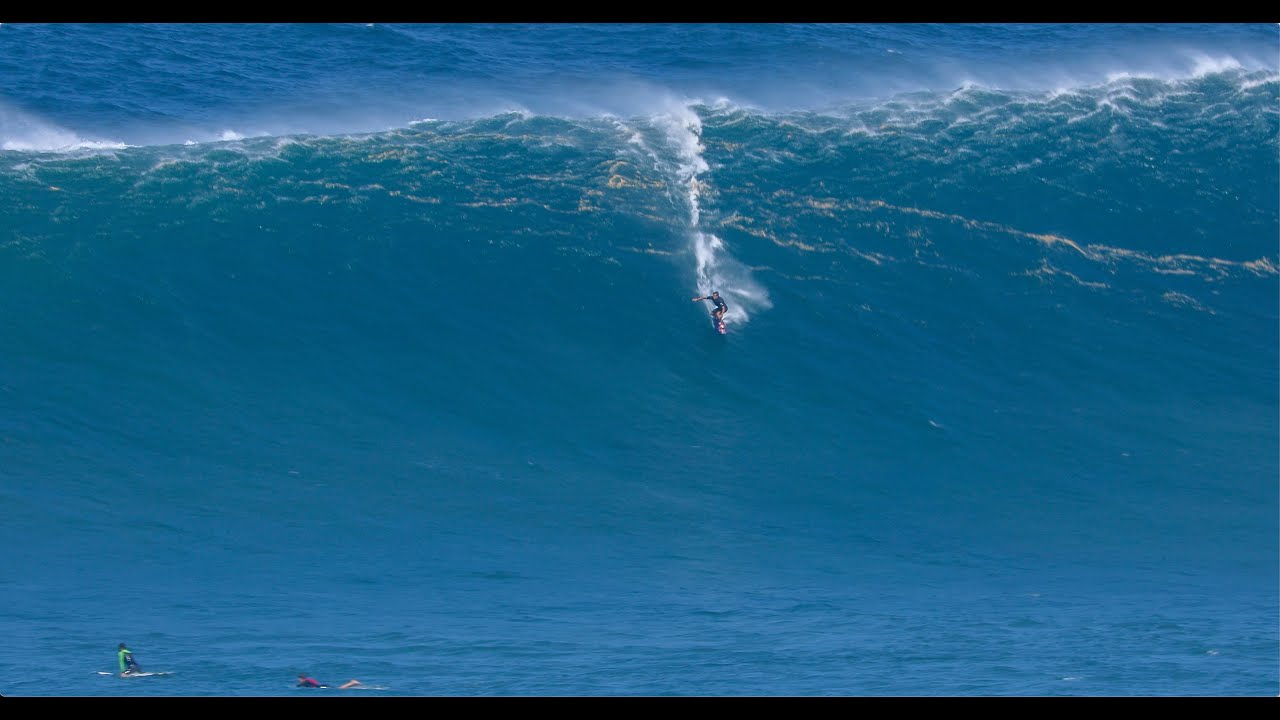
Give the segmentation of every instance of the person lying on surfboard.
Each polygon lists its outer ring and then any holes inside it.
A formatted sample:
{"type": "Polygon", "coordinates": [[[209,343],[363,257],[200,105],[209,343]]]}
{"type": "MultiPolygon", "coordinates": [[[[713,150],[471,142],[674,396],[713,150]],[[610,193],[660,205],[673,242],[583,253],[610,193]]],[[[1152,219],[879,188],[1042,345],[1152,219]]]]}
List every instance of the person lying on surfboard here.
{"type": "Polygon", "coordinates": [[[727,303],[719,296],[718,291],[713,291],[710,296],[692,298],[692,301],[697,301],[710,300],[714,303],[716,308],[712,313],[718,322],[723,321],[724,316],[727,311],[727,303]]]}
{"type": "MultiPolygon", "coordinates": [[[[299,674],[297,687],[320,688],[327,688],[328,686],[322,684],[318,681],[304,674],[299,674]]],[[[340,689],[345,689],[357,686],[361,684],[359,680],[353,679],[340,686],[340,689]]]]}
{"type": "Polygon", "coordinates": [[[127,647],[126,643],[121,642],[118,646],[118,661],[121,674],[134,673],[138,673],[142,670],[134,658],[132,652],[127,647]]]}

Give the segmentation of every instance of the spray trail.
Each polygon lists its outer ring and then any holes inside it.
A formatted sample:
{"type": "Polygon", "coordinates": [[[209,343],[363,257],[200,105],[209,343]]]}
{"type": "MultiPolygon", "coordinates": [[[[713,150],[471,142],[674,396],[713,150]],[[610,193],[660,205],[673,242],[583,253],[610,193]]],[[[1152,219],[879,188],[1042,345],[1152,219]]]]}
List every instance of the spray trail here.
{"type": "Polygon", "coordinates": [[[701,210],[700,199],[704,185],[700,175],[710,169],[703,156],[701,119],[687,104],[657,118],[656,122],[665,132],[667,140],[677,159],[675,188],[684,190],[689,214],[689,243],[694,262],[695,283],[699,295],[706,295],[717,289],[730,308],[724,317],[727,323],[744,323],[749,320],[751,312],[772,307],[767,290],[753,279],[750,269],[731,255],[722,238],[700,229],[701,210]]]}

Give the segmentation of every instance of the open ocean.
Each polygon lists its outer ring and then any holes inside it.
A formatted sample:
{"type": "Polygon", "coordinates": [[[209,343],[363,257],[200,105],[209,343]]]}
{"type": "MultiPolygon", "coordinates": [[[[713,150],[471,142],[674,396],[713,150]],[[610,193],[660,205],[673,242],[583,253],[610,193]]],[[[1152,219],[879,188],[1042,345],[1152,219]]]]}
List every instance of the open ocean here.
{"type": "Polygon", "coordinates": [[[784,24],[93,25],[0,24],[0,572],[0,696],[1277,696],[1280,687],[1280,28],[1275,24],[784,24]],[[727,335],[714,332],[703,296],[717,289],[729,303],[727,335]],[[121,641],[155,677],[111,676],[121,641]],[[362,690],[297,690],[299,672],[333,685],[359,678],[362,690]]]}

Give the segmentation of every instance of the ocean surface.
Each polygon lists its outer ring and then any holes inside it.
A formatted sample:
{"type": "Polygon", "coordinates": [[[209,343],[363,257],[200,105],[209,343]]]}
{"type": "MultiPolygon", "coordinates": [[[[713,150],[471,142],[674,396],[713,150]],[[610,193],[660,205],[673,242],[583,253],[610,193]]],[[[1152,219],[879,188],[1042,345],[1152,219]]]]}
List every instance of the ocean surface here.
{"type": "Polygon", "coordinates": [[[0,25],[0,578],[0,696],[1274,696],[1280,691],[1280,29],[1276,25],[442,24],[0,25]],[[128,642],[142,668],[170,676],[114,677],[119,642],[128,642]],[[703,296],[717,289],[729,304],[727,335],[714,332],[703,296]],[[335,687],[295,689],[299,672],[335,687]]]}

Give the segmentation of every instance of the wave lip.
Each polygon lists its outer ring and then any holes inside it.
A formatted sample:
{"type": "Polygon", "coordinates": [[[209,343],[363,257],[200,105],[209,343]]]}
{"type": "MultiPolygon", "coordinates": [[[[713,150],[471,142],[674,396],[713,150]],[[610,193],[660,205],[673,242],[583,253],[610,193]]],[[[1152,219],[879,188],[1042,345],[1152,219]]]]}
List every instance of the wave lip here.
{"type": "Polygon", "coordinates": [[[122,142],[111,140],[98,140],[84,138],[71,131],[40,119],[31,114],[14,108],[0,106],[0,149],[11,151],[28,152],[45,152],[60,153],[86,149],[122,149],[130,146],[122,142]]]}

